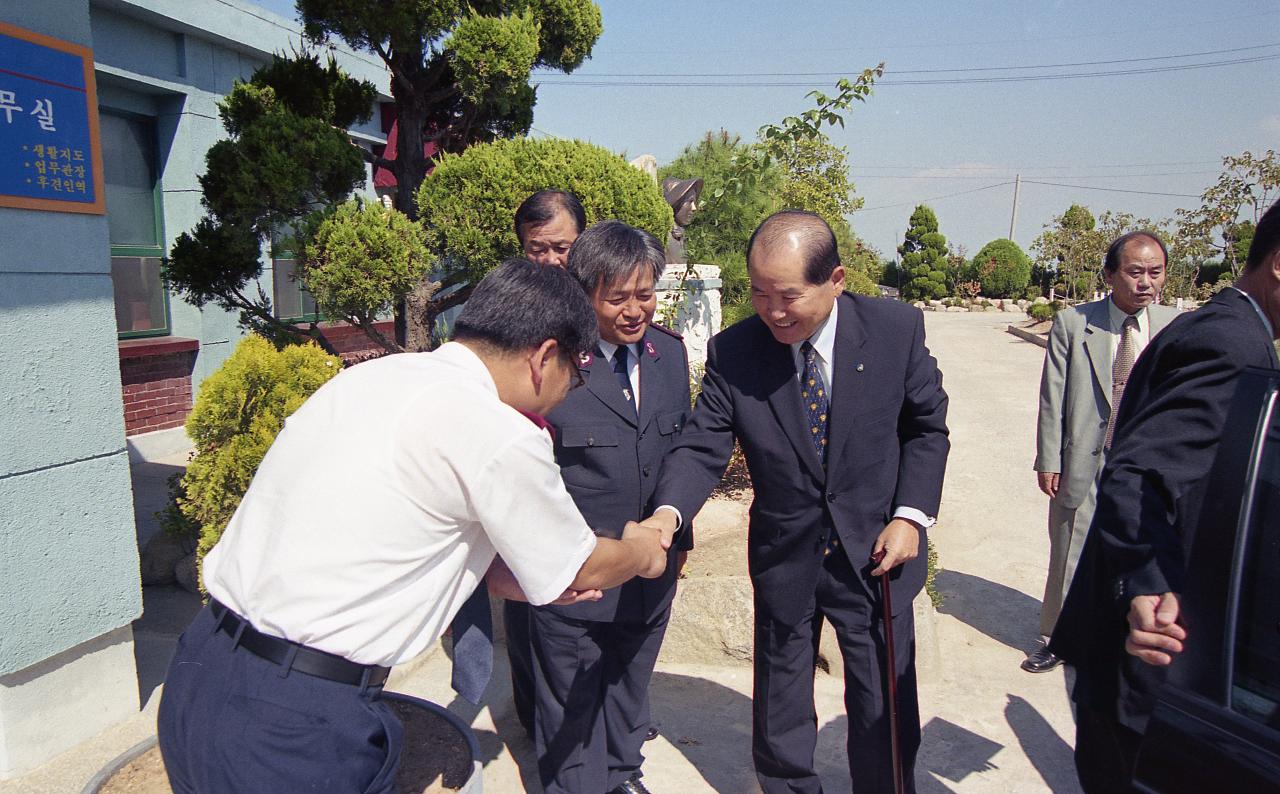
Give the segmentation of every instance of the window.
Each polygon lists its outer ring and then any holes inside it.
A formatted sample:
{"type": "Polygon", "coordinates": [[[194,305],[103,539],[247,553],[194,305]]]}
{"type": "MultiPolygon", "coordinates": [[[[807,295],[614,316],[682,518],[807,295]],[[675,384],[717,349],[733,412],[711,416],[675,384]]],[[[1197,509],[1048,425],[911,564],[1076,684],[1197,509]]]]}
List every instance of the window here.
{"type": "Polygon", "coordinates": [[[274,235],[272,241],[273,292],[274,314],[280,320],[297,323],[317,321],[319,318],[314,298],[306,289],[304,284],[298,277],[297,268],[298,264],[295,252],[296,244],[293,229],[284,229],[274,235]]]}
{"type": "Polygon", "coordinates": [[[160,209],[160,194],[157,177],[156,130],[154,120],[102,111],[100,115],[100,126],[115,308],[118,334],[122,338],[169,334],[168,296],[161,276],[161,265],[163,232],[160,209]]]}
{"type": "Polygon", "coordinates": [[[1280,729],[1280,615],[1276,608],[1276,594],[1280,589],[1280,513],[1280,404],[1272,392],[1270,409],[1253,492],[1245,495],[1249,502],[1247,545],[1241,573],[1230,706],[1234,711],[1271,727],[1280,729]]]}

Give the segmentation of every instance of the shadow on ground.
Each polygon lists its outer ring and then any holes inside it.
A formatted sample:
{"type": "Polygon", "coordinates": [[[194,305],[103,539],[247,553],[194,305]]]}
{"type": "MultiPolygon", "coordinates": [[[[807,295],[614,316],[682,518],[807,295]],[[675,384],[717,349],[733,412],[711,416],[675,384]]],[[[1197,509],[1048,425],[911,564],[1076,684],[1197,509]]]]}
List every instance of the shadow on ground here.
{"type": "Polygon", "coordinates": [[[938,572],[935,582],[945,601],[938,611],[954,617],[1002,644],[1028,654],[1036,649],[1039,635],[1038,621],[1041,602],[1011,587],[962,572],[943,570],[938,572]]]}
{"type": "Polygon", "coordinates": [[[1014,732],[1023,751],[1050,791],[1060,794],[1080,792],[1075,771],[1072,747],[1063,740],[1043,716],[1026,700],[1010,693],[1005,710],[1005,717],[1014,732]]]}
{"type": "Polygon", "coordinates": [[[135,661],[138,679],[139,703],[145,705],[163,681],[178,638],[202,608],[201,597],[174,585],[143,586],[143,614],[132,623],[135,661]]]}

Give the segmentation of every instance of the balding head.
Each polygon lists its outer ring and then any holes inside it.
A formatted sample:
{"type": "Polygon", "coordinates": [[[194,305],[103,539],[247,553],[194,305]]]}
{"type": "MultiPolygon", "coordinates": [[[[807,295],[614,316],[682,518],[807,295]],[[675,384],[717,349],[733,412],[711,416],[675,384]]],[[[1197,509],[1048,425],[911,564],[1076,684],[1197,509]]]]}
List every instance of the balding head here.
{"type": "Polygon", "coordinates": [[[840,264],[835,236],[826,221],[815,213],[799,210],[782,210],[766,218],[751,236],[747,249],[748,271],[754,253],[771,254],[786,251],[798,251],[805,262],[805,279],[808,283],[816,285],[829,281],[834,270],[840,264]]]}

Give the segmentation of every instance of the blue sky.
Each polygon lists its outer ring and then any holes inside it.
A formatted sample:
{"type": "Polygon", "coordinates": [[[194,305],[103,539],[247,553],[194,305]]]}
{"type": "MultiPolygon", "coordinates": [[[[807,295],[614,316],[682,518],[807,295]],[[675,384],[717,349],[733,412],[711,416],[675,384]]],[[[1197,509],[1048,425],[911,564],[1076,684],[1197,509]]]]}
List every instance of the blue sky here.
{"type": "MultiPolygon", "coordinates": [[[[1047,221],[1076,201],[1098,213],[1110,209],[1159,219],[1199,203],[1195,197],[1216,179],[1222,156],[1280,147],[1280,5],[1271,0],[1004,2],[840,2],[770,3],[748,0],[634,2],[601,0],[605,29],[590,60],[571,76],[540,72],[534,133],[585,139],[632,157],[649,152],[665,163],[708,130],[725,129],[751,139],[758,127],[809,107],[805,94],[814,87],[831,93],[836,79],[885,60],[886,74],[868,103],[853,108],[832,139],[850,150],[851,174],[866,208],[850,217],[857,233],[890,256],[915,204],[930,198],[944,234],[971,254],[991,239],[1008,236],[1016,173],[1023,177],[1014,239],[1026,249],[1047,221]],[[975,82],[984,78],[1143,69],[1157,71],[1075,79],[975,82]],[[921,86],[904,81],[941,79],[962,81],[921,86]],[[1252,61],[1201,68],[1181,68],[1219,61],[1252,61]],[[725,82],[748,85],[689,86],[681,84],[725,82]],[[1084,64],[1029,70],[1046,64],[1084,64]],[[1182,195],[1144,195],[1119,190],[1182,195]]],[[[258,0],[257,4],[292,19],[292,0],[258,0]]]]}

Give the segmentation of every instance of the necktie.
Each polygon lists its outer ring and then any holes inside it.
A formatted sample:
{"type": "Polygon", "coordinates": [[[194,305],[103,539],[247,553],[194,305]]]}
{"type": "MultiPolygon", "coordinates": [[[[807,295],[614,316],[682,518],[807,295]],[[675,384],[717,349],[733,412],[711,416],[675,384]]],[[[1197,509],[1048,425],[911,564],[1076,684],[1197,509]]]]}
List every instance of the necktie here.
{"type": "Polygon", "coordinates": [[[1131,370],[1137,355],[1137,344],[1138,322],[1135,316],[1129,315],[1124,321],[1113,364],[1112,381],[1111,413],[1108,423],[1104,445],[1104,450],[1111,447],[1120,404],[1131,370]]]}
{"type": "Polygon", "coordinates": [[[829,401],[826,388],[818,364],[816,350],[807,340],[801,347],[804,363],[801,381],[801,393],[808,422],[811,442],[824,466],[826,461],[828,410],[829,401]]]}
{"type": "Polygon", "coordinates": [[[451,624],[453,643],[453,664],[451,684],[456,692],[474,705],[478,705],[492,673],[493,663],[492,628],[488,588],[483,579],[477,588],[464,603],[451,624]]]}
{"type": "Polygon", "coordinates": [[[629,376],[628,357],[628,345],[619,345],[615,352],[613,362],[613,370],[625,396],[631,404],[633,410],[637,408],[634,392],[629,376]]]}
{"type": "MultiPolygon", "coordinates": [[[[824,467],[826,462],[829,397],[818,363],[816,349],[807,341],[800,346],[805,365],[801,374],[801,394],[809,427],[810,439],[824,467]]],[[[833,529],[827,540],[824,550],[824,556],[829,555],[839,547],[839,537],[833,529]]]]}

